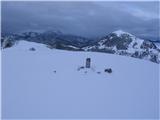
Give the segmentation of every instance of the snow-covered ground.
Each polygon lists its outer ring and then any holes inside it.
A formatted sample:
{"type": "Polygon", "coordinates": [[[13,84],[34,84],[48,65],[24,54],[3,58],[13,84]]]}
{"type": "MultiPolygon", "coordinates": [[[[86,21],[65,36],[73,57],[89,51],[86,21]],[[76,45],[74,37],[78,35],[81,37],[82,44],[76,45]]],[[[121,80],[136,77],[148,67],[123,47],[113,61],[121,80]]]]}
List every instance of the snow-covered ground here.
{"type": "Polygon", "coordinates": [[[2,118],[33,118],[31,119],[39,118],[43,119],[50,118],[88,118],[92,119],[107,118],[117,118],[122,119],[126,118],[131,119],[140,119],[144,118],[149,119],[158,118],[158,87],[159,80],[158,76],[159,72],[159,66],[158,64],[143,60],[110,54],[90,52],[74,52],[47,48],[43,44],[39,44],[23,41],[13,47],[2,50],[2,118]],[[82,69],[78,71],[78,67],[85,65],[85,61],[89,56],[91,59],[91,69],[82,69]],[[111,74],[103,72],[105,68],[112,68],[113,72],[111,74]],[[36,51],[30,51],[31,46],[32,47],[36,48],[36,51]],[[100,71],[100,74],[96,73],[100,71]]]}

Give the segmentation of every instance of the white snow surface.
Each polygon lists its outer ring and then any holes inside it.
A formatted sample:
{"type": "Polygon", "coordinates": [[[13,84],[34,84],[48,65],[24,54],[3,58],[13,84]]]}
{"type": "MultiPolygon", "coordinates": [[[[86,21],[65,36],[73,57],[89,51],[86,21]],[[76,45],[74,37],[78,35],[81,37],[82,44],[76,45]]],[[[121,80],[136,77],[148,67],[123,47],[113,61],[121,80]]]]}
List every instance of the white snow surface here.
{"type": "Polygon", "coordinates": [[[29,119],[65,118],[94,119],[106,118],[111,119],[111,118],[126,119],[154,119],[158,118],[158,83],[159,65],[151,62],[123,56],[119,56],[111,54],[91,52],[74,52],[47,48],[42,44],[23,41],[13,47],[2,50],[2,118],[29,119]],[[85,59],[89,57],[91,58],[91,69],[84,69],[77,71],[78,67],[85,65],[85,59]],[[112,68],[113,72],[111,74],[103,72],[105,68],[112,68]],[[29,51],[30,47],[34,47],[37,51],[29,51]],[[99,74],[96,72],[102,72],[99,74]]]}
{"type": "Polygon", "coordinates": [[[155,44],[160,50],[160,43],[155,43],[155,44]]]}
{"type": "Polygon", "coordinates": [[[117,30],[112,33],[114,33],[119,37],[124,34],[129,34],[127,35],[133,36],[133,35],[129,33],[122,30],[117,30]]]}

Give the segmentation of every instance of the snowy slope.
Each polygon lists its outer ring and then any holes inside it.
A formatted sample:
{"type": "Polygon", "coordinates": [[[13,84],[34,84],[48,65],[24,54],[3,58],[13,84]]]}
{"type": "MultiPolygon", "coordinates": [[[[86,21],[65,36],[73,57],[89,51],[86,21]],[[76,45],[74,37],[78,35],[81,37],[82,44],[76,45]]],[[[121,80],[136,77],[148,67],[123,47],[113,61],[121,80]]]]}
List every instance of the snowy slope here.
{"type": "Polygon", "coordinates": [[[29,49],[33,47],[37,50],[46,51],[47,50],[48,52],[48,49],[46,49],[46,45],[44,44],[37,43],[33,42],[30,42],[22,40],[23,41],[17,42],[16,43],[14,46],[13,45],[11,49],[14,49],[14,51],[29,51],[29,49]]]}
{"type": "Polygon", "coordinates": [[[121,35],[126,34],[130,35],[131,36],[135,36],[131,34],[122,30],[117,30],[113,32],[111,32],[115,34],[119,37],[121,37],[121,35]]]}
{"type": "Polygon", "coordinates": [[[159,66],[158,64],[147,61],[104,53],[84,52],[75,52],[53,49],[49,49],[42,44],[38,44],[24,41],[13,47],[4,49],[2,51],[2,118],[33,118],[31,119],[39,118],[43,119],[50,118],[116,118],[120,119],[129,118],[138,119],[147,118],[158,118],[158,82],[159,66]],[[83,66],[87,57],[91,57],[91,69],[85,69],[78,71],[78,67],[83,66]],[[109,74],[104,72],[104,68],[112,68],[113,73],[109,74]],[[33,46],[37,51],[29,51],[33,46]],[[97,74],[97,72],[101,72],[101,74],[97,74]]]}
{"type": "Polygon", "coordinates": [[[160,49],[160,43],[159,43],[154,44],[160,49]]]}
{"type": "Polygon", "coordinates": [[[138,58],[151,61],[156,63],[160,63],[160,56],[159,58],[160,50],[158,46],[153,43],[153,42],[141,39],[127,32],[121,30],[117,30],[109,34],[105,37],[98,41],[98,43],[94,45],[89,46],[82,48],[86,51],[94,51],[110,53],[115,54],[121,55],[128,56],[136,58],[138,58]]]}

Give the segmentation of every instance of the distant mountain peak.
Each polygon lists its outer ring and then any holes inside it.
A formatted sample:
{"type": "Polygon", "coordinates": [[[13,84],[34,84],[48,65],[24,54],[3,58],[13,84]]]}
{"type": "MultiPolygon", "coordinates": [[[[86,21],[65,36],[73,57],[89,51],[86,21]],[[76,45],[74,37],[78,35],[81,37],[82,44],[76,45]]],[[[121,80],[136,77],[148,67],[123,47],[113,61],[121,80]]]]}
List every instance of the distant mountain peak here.
{"type": "Polygon", "coordinates": [[[48,30],[43,33],[52,34],[64,34],[59,30],[48,30]]]}
{"type": "Polygon", "coordinates": [[[121,55],[133,57],[142,59],[149,60],[156,63],[160,63],[160,59],[158,55],[160,51],[160,50],[153,42],[141,39],[127,32],[121,30],[117,30],[100,39],[97,44],[83,48],[86,50],[84,51],[93,51],[104,52],[108,53],[121,55]]]}
{"type": "Polygon", "coordinates": [[[124,34],[127,34],[131,36],[135,36],[131,34],[122,30],[117,30],[113,32],[111,32],[117,35],[119,37],[124,34]]]}

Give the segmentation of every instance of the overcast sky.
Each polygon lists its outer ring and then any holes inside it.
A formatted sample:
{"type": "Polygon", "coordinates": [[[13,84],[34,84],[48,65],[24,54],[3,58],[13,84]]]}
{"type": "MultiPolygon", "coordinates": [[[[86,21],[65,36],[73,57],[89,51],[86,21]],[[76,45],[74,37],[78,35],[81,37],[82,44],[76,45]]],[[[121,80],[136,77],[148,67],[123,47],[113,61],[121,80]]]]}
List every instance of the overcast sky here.
{"type": "Polygon", "coordinates": [[[159,14],[159,2],[97,2],[39,2],[26,2],[20,1],[22,2],[2,2],[2,32],[20,32],[32,30],[40,31],[49,30],[59,30],[65,33],[74,34],[83,36],[88,37],[97,37],[104,36],[109,33],[116,30],[120,29],[129,32],[138,36],[157,40],[159,33],[159,23],[160,19],[159,14]]]}

